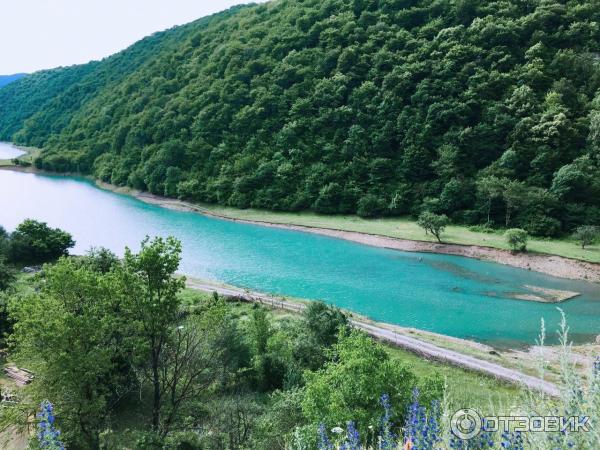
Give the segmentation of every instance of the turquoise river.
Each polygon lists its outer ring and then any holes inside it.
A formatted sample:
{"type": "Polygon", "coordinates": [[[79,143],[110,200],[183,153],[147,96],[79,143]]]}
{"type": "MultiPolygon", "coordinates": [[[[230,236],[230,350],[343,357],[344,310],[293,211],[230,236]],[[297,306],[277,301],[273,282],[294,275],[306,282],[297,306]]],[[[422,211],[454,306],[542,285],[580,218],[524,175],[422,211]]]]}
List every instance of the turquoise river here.
{"type": "Polygon", "coordinates": [[[0,225],[11,231],[26,218],[34,218],[69,231],[78,242],[73,253],[83,253],[92,246],[105,246],[120,254],[125,246],[136,249],[145,235],[174,235],[182,241],[184,249],[181,272],[197,278],[217,281],[270,293],[309,299],[320,299],[377,320],[485,342],[499,346],[515,346],[534,343],[540,329],[540,320],[544,318],[549,337],[555,336],[560,316],[555,305],[516,300],[510,295],[528,292],[524,285],[530,285],[580,292],[581,296],[561,305],[567,315],[574,341],[588,341],[600,333],[600,285],[560,279],[498,264],[460,257],[432,254],[408,253],[371,247],[312,234],[214,219],[194,213],[175,211],[147,204],[132,197],[101,190],[85,179],[0,171],[0,225]]]}

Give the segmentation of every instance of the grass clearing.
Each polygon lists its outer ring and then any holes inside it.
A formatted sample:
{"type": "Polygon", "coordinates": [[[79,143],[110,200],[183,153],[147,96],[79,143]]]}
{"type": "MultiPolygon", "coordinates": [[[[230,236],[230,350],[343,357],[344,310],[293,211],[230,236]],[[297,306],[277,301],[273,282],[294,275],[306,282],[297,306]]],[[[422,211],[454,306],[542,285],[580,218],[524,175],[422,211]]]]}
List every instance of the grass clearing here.
{"type": "MultiPolygon", "coordinates": [[[[266,222],[289,225],[297,225],[373,234],[403,239],[433,242],[437,242],[433,236],[426,235],[414,220],[406,217],[398,218],[390,218],[368,219],[348,215],[340,216],[332,216],[322,215],[310,212],[275,212],[253,209],[242,210],[234,208],[203,204],[202,207],[212,213],[234,219],[266,222]]],[[[527,249],[532,252],[551,254],[600,264],[600,243],[583,249],[574,241],[567,239],[552,239],[530,238],[527,249]]],[[[469,230],[467,226],[449,225],[442,236],[444,243],[485,246],[506,250],[510,250],[501,230],[488,233],[469,230]]]]}
{"type": "Polygon", "coordinates": [[[22,162],[29,166],[33,165],[34,160],[38,157],[41,152],[39,148],[29,147],[17,146],[18,149],[26,152],[25,154],[13,159],[0,159],[0,167],[12,167],[16,166],[14,160],[17,159],[22,162]]]}
{"type": "Polygon", "coordinates": [[[522,396],[524,391],[518,387],[474,372],[428,360],[396,347],[386,346],[387,350],[393,359],[408,366],[420,377],[425,377],[437,375],[441,376],[446,380],[448,401],[450,409],[457,410],[465,408],[474,408],[485,414],[490,414],[501,411],[508,411],[522,396]]]}

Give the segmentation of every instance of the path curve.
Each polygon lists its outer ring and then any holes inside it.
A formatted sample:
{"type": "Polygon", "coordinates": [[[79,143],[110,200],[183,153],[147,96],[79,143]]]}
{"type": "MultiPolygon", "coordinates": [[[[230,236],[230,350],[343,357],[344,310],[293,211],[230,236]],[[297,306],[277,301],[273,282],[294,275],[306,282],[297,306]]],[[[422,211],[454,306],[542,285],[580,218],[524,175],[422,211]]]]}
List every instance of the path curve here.
{"type": "MultiPolygon", "coordinates": [[[[455,351],[446,349],[410,336],[359,320],[351,319],[352,326],[363,331],[375,339],[381,340],[427,358],[484,374],[509,383],[526,387],[543,393],[552,397],[559,397],[561,392],[557,385],[533,376],[526,375],[522,372],[455,351]]],[[[302,312],[306,308],[303,304],[287,301],[268,295],[238,288],[217,286],[188,279],[187,286],[192,289],[211,293],[215,292],[220,295],[238,299],[248,302],[257,303],[273,308],[277,308],[298,313],[302,312]]]]}

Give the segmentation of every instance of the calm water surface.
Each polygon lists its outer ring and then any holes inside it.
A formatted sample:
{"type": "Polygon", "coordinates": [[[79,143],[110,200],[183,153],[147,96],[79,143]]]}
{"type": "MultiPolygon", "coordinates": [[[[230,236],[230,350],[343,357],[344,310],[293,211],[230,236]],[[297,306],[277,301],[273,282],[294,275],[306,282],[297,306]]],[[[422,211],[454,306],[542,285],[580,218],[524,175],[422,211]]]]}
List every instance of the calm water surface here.
{"type": "Polygon", "coordinates": [[[25,152],[11,145],[6,143],[0,142],[0,160],[6,159],[10,159],[15,158],[24,154],[25,152]]]}
{"type": "Polygon", "coordinates": [[[581,297],[561,305],[567,314],[574,341],[589,340],[600,333],[600,285],[559,279],[498,264],[445,255],[408,253],[376,248],[311,234],[219,220],[192,213],[174,211],[146,204],[130,197],[101,190],[82,179],[0,171],[0,224],[11,231],[25,218],[34,218],[69,231],[78,240],[74,253],[82,253],[92,246],[105,246],[120,254],[126,245],[136,249],[145,235],[174,235],[182,241],[184,250],[181,271],[197,278],[214,280],[271,293],[326,301],[378,320],[486,342],[501,346],[534,343],[539,332],[541,319],[545,318],[547,331],[553,336],[560,319],[555,305],[513,300],[510,294],[527,292],[524,284],[581,292],[581,297]]]}

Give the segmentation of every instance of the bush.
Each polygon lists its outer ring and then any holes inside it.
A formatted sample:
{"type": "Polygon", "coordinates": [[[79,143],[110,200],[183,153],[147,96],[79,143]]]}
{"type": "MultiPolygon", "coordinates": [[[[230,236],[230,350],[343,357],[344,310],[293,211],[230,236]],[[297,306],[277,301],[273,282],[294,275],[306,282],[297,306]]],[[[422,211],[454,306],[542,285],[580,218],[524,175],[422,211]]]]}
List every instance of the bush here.
{"type": "Polygon", "coordinates": [[[419,380],[409,368],[391,359],[384,347],[359,331],[352,331],[348,334],[342,334],[338,342],[333,348],[334,359],[318,371],[305,373],[306,384],[304,397],[302,401],[302,410],[309,422],[317,427],[319,423],[334,425],[342,425],[352,420],[356,421],[359,431],[366,435],[369,425],[377,428],[381,412],[380,401],[381,392],[389,392],[391,400],[398,414],[396,418],[401,423],[410,401],[412,389],[418,384],[427,395],[426,402],[443,396],[443,382],[438,378],[419,380]]]}
{"type": "Polygon", "coordinates": [[[368,194],[361,198],[358,202],[357,207],[357,214],[361,217],[369,218],[370,217],[374,217],[380,215],[385,211],[386,207],[386,203],[374,195],[368,194]]]}
{"type": "Polygon", "coordinates": [[[480,225],[473,225],[468,227],[468,230],[474,232],[491,234],[495,233],[495,229],[490,226],[487,224],[484,224],[480,225]]]}
{"type": "Polygon", "coordinates": [[[546,216],[532,216],[526,223],[524,227],[526,231],[532,235],[548,237],[556,236],[560,233],[561,227],[561,223],[556,219],[546,216]]]}
{"type": "Polygon", "coordinates": [[[109,272],[120,263],[119,259],[113,252],[106,248],[102,247],[92,247],[87,253],[85,257],[82,259],[83,265],[95,272],[105,274],[109,272]]]}
{"type": "Polygon", "coordinates": [[[515,229],[508,229],[505,233],[505,237],[509,245],[513,251],[525,251],[527,246],[528,238],[528,234],[525,230],[521,229],[513,228],[515,229]]]}
{"type": "Polygon", "coordinates": [[[27,219],[17,227],[10,237],[8,249],[8,260],[15,263],[43,263],[57,259],[68,254],[68,249],[73,247],[75,243],[70,234],[62,230],[50,228],[47,224],[33,220],[27,219]]]}
{"type": "Polygon", "coordinates": [[[4,256],[7,254],[8,250],[9,240],[9,236],[5,229],[0,225],[0,256],[4,256]]]}
{"type": "Polygon", "coordinates": [[[435,236],[437,240],[441,243],[441,234],[449,223],[448,217],[444,214],[440,215],[427,211],[422,213],[421,213],[418,219],[418,225],[426,231],[426,233],[429,232],[435,236]]]}
{"type": "Polygon", "coordinates": [[[15,278],[15,272],[11,267],[7,265],[5,259],[0,254],[0,291],[6,290],[14,282],[15,278]]]}
{"type": "Polygon", "coordinates": [[[579,242],[583,250],[588,245],[594,244],[600,236],[600,228],[596,226],[583,225],[577,228],[573,236],[574,239],[579,242]]]}

